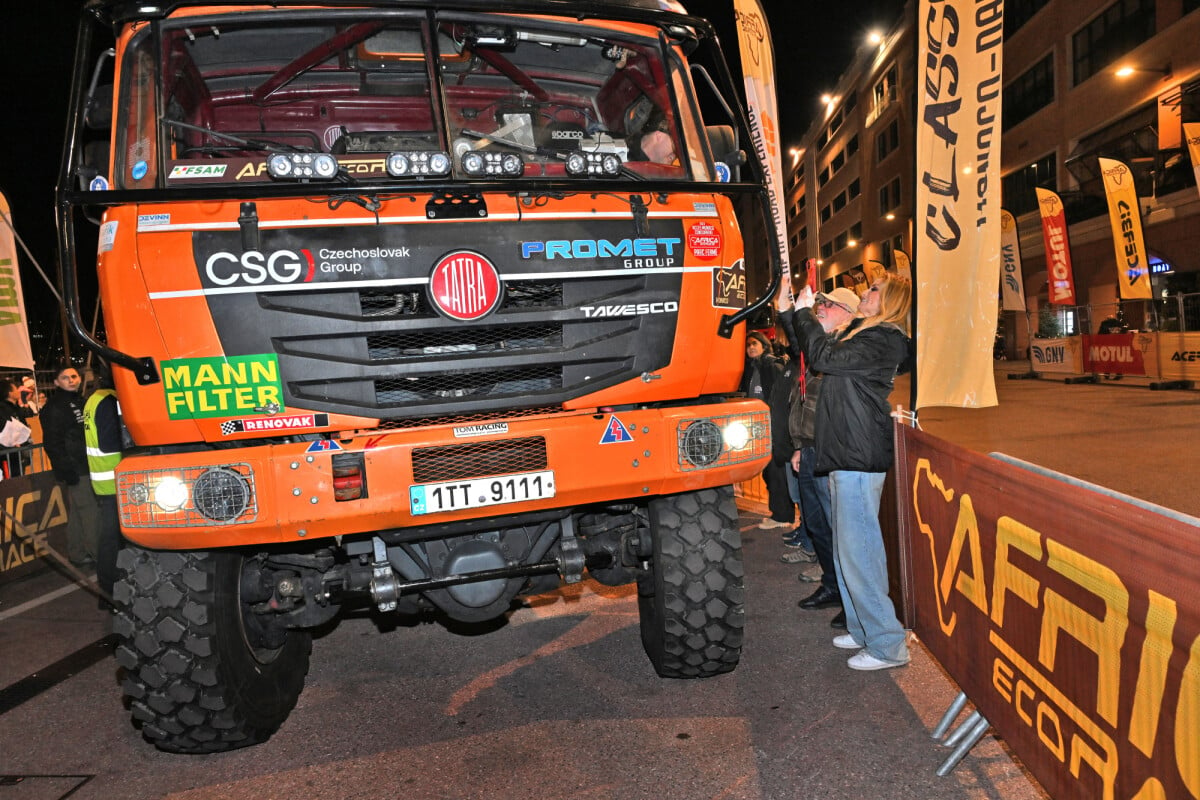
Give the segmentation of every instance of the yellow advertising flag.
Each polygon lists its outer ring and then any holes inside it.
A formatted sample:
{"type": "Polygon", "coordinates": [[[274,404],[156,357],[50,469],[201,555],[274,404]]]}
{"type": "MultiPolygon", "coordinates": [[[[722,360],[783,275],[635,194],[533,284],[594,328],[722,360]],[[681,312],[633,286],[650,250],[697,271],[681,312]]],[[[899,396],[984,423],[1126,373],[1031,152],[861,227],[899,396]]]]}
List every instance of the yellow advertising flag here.
{"type": "Polygon", "coordinates": [[[913,233],[913,288],[916,300],[916,406],[988,407],[996,405],[993,354],[998,317],[1001,258],[1001,136],[1003,12],[1001,3],[978,3],[967,0],[919,0],[917,17],[920,30],[917,63],[924,66],[917,80],[918,108],[916,119],[916,216],[913,233]]]}
{"type": "Polygon", "coordinates": [[[1133,173],[1125,163],[1112,159],[1098,158],[1108,204],[1115,251],[1115,261],[1118,274],[1119,296],[1123,299],[1148,299],[1152,297],[1148,266],[1149,260],[1144,241],[1140,211],[1133,173]]]}
{"type": "Polygon", "coordinates": [[[1194,171],[1197,179],[1197,187],[1200,191],[1200,123],[1184,123],[1182,127],[1185,141],[1186,141],[1194,171]]]}

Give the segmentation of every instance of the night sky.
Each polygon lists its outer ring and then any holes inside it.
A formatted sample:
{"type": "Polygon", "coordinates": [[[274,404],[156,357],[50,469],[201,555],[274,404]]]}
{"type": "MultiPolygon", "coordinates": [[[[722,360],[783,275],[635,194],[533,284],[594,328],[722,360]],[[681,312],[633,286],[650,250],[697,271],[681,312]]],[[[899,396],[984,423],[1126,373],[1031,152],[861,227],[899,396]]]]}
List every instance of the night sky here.
{"type": "MultiPolygon", "coordinates": [[[[0,84],[0,106],[5,110],[0,131],[0,188],[9,199],[17,229],[52,279],[56,269],[55,232],[53,201],[61,150],[78,12],[83,0],[39,0],[35,3],[0,0],[0,21],[6,34],[4,48],[0,49],[4,79],[0,84]]],[[[904,0],[858,0],[835,2],[808,0],[764,0],[772,30],[780,82],[778,90],[784,149],[799,139],[819,108],[818,97],[834,84],[871,28],[888,28],[899,18],[904,0]]],[[[691,13],[709,18],[720,32],[722,47],[736,75],[737,41],[731,0],[682,0],[691,13]]],[[[51,294],[22,253],[22,276],[31,326],[52,330],[58,326],[51,294]]]]}

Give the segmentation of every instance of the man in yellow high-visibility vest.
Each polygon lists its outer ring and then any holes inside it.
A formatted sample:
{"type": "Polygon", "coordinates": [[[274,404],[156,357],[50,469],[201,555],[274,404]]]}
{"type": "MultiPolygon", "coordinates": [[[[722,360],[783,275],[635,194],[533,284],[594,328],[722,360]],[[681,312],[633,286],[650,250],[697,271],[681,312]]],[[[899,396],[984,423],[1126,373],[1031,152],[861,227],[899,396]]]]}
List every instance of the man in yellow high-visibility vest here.
{"type": "Polygon", "coordinates": [[[121,538],[116,490],[115,469],[122,457],[123,433],[119,406],[107,368],[100,367],[95,370],[97,387],[87,400],[83,412],[86,450],[92,489],[95,495],[99,512],[97,528],[97,579],[99,587],[107,596],[111,597],[116,575],[116,564],[121,538]]]}

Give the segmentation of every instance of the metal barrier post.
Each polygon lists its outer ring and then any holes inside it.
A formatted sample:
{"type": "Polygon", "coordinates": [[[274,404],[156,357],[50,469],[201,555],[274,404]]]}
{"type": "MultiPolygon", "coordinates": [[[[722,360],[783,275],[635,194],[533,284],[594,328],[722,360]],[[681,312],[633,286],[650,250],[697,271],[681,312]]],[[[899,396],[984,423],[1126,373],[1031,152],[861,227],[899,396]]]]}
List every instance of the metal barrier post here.
{"type": "Polygon", "coordinates": [[[966,693],[961,691],[951,703],[937,725],[931,733],[931,738],[939,741],[944,738],[951,725],[965,706],[968,699],[966,693]]]}
{"type": "MultiPolygon", "coordinates": [[[[953,751],[936,771],[937,776],[944,777],[950,773],[984,734],[990,725],[989,721],[976,712],[967,720],[975,719],[974,723],[966,731],[961,741],[953,751]]],[[[967,729],[966,722],[959,730],[967,729]]],[[[960,731],[956,730],[955,735],[960,731]]]]}

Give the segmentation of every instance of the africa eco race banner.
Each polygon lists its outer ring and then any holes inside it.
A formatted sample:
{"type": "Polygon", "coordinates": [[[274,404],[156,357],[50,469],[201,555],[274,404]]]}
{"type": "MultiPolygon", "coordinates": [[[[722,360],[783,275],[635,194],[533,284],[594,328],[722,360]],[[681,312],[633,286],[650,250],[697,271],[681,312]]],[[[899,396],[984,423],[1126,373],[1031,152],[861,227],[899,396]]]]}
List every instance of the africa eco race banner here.
{"type": "Polygon", "coordinates": [[[0,193],[0,284],[0,366],[32,370],[34,366],[24,306],[18,259],[10,209],[6,198],[0,193]]]}
{"type": "Polygon", "coordinates": [[[1200,563],[1200,521],[1024,466],[965,450],[914,428],[897,425],[897,475],[903,563],[908,567],[906,605],[916,635],[1054,800],[1183,800],[1200,796],[1200,576],[1188,566],[1200,563]]]}
{"type": "Polygon", "coordinates": [[[1200,123],[1184,123],[1182,127],[1196,178],[1197,187],[1200,191],[1200,123]]]}
{"type": "Polygon", "coordinates": [[[768,193],[771,205],[770,212],[778,249],[782,259],[781,266],[783,275],[791,275],[783,205],[782,164],[773,48],[768,22],[759,0],[734,0],[735,20],[738,28],[741,64],[743,69],[751,132],[755,150],[766,173],[768,193]]]}
{"type": "Polygon", "coordinates": [[[1048,280],[1049,303],[1072,306],[1076,304],[1071,257],[1068,236],[1068,228],[1063,203],[1054,191],[1038,187],[1036,191],[1041,219],[1048,280]]]}
{"type": "Polygon", "coordinates": [[[56,481],[53,471],[45,471],[6,479],[0,482],[0,550],[0,584],[16,579],[36,570],[48,560],[50,548],[62,553],[66,553],[66,530],[68,518],[67,497],[64,486],[56,481]]]}
{"type": "Polygon", "coordinates": [[[1001,252],[1003,269],[1001,286],[1003,310],[1025,312],[1026,308],[1024,293],[1019,238],[1016,218],[1005,209],[1001,209],[1001,252]]]}
{"type": "Polygon", "coordinates": [[[921,0],[918,7],[918,106],[916,139],[917,209],[925,212],[914,224],[917,299],[916,350],[917,408],[933,405],[980,407],[997,405],[992,360],[998,313],[996,290],[1000,274],[1000,189],[1001,45],[1003,33],[1003,1],[921,0]]]}
{"type": "Polygon", "coordinates": [[[1119,292],[1121,299],[1152,299],[1149,275],[1149,260],[1144,241],[1139,203],[1133,174],[1127,165],[1120,161],[1099,157],[1099,162],[1109,209],[1115,253],[1119,292]]]}

